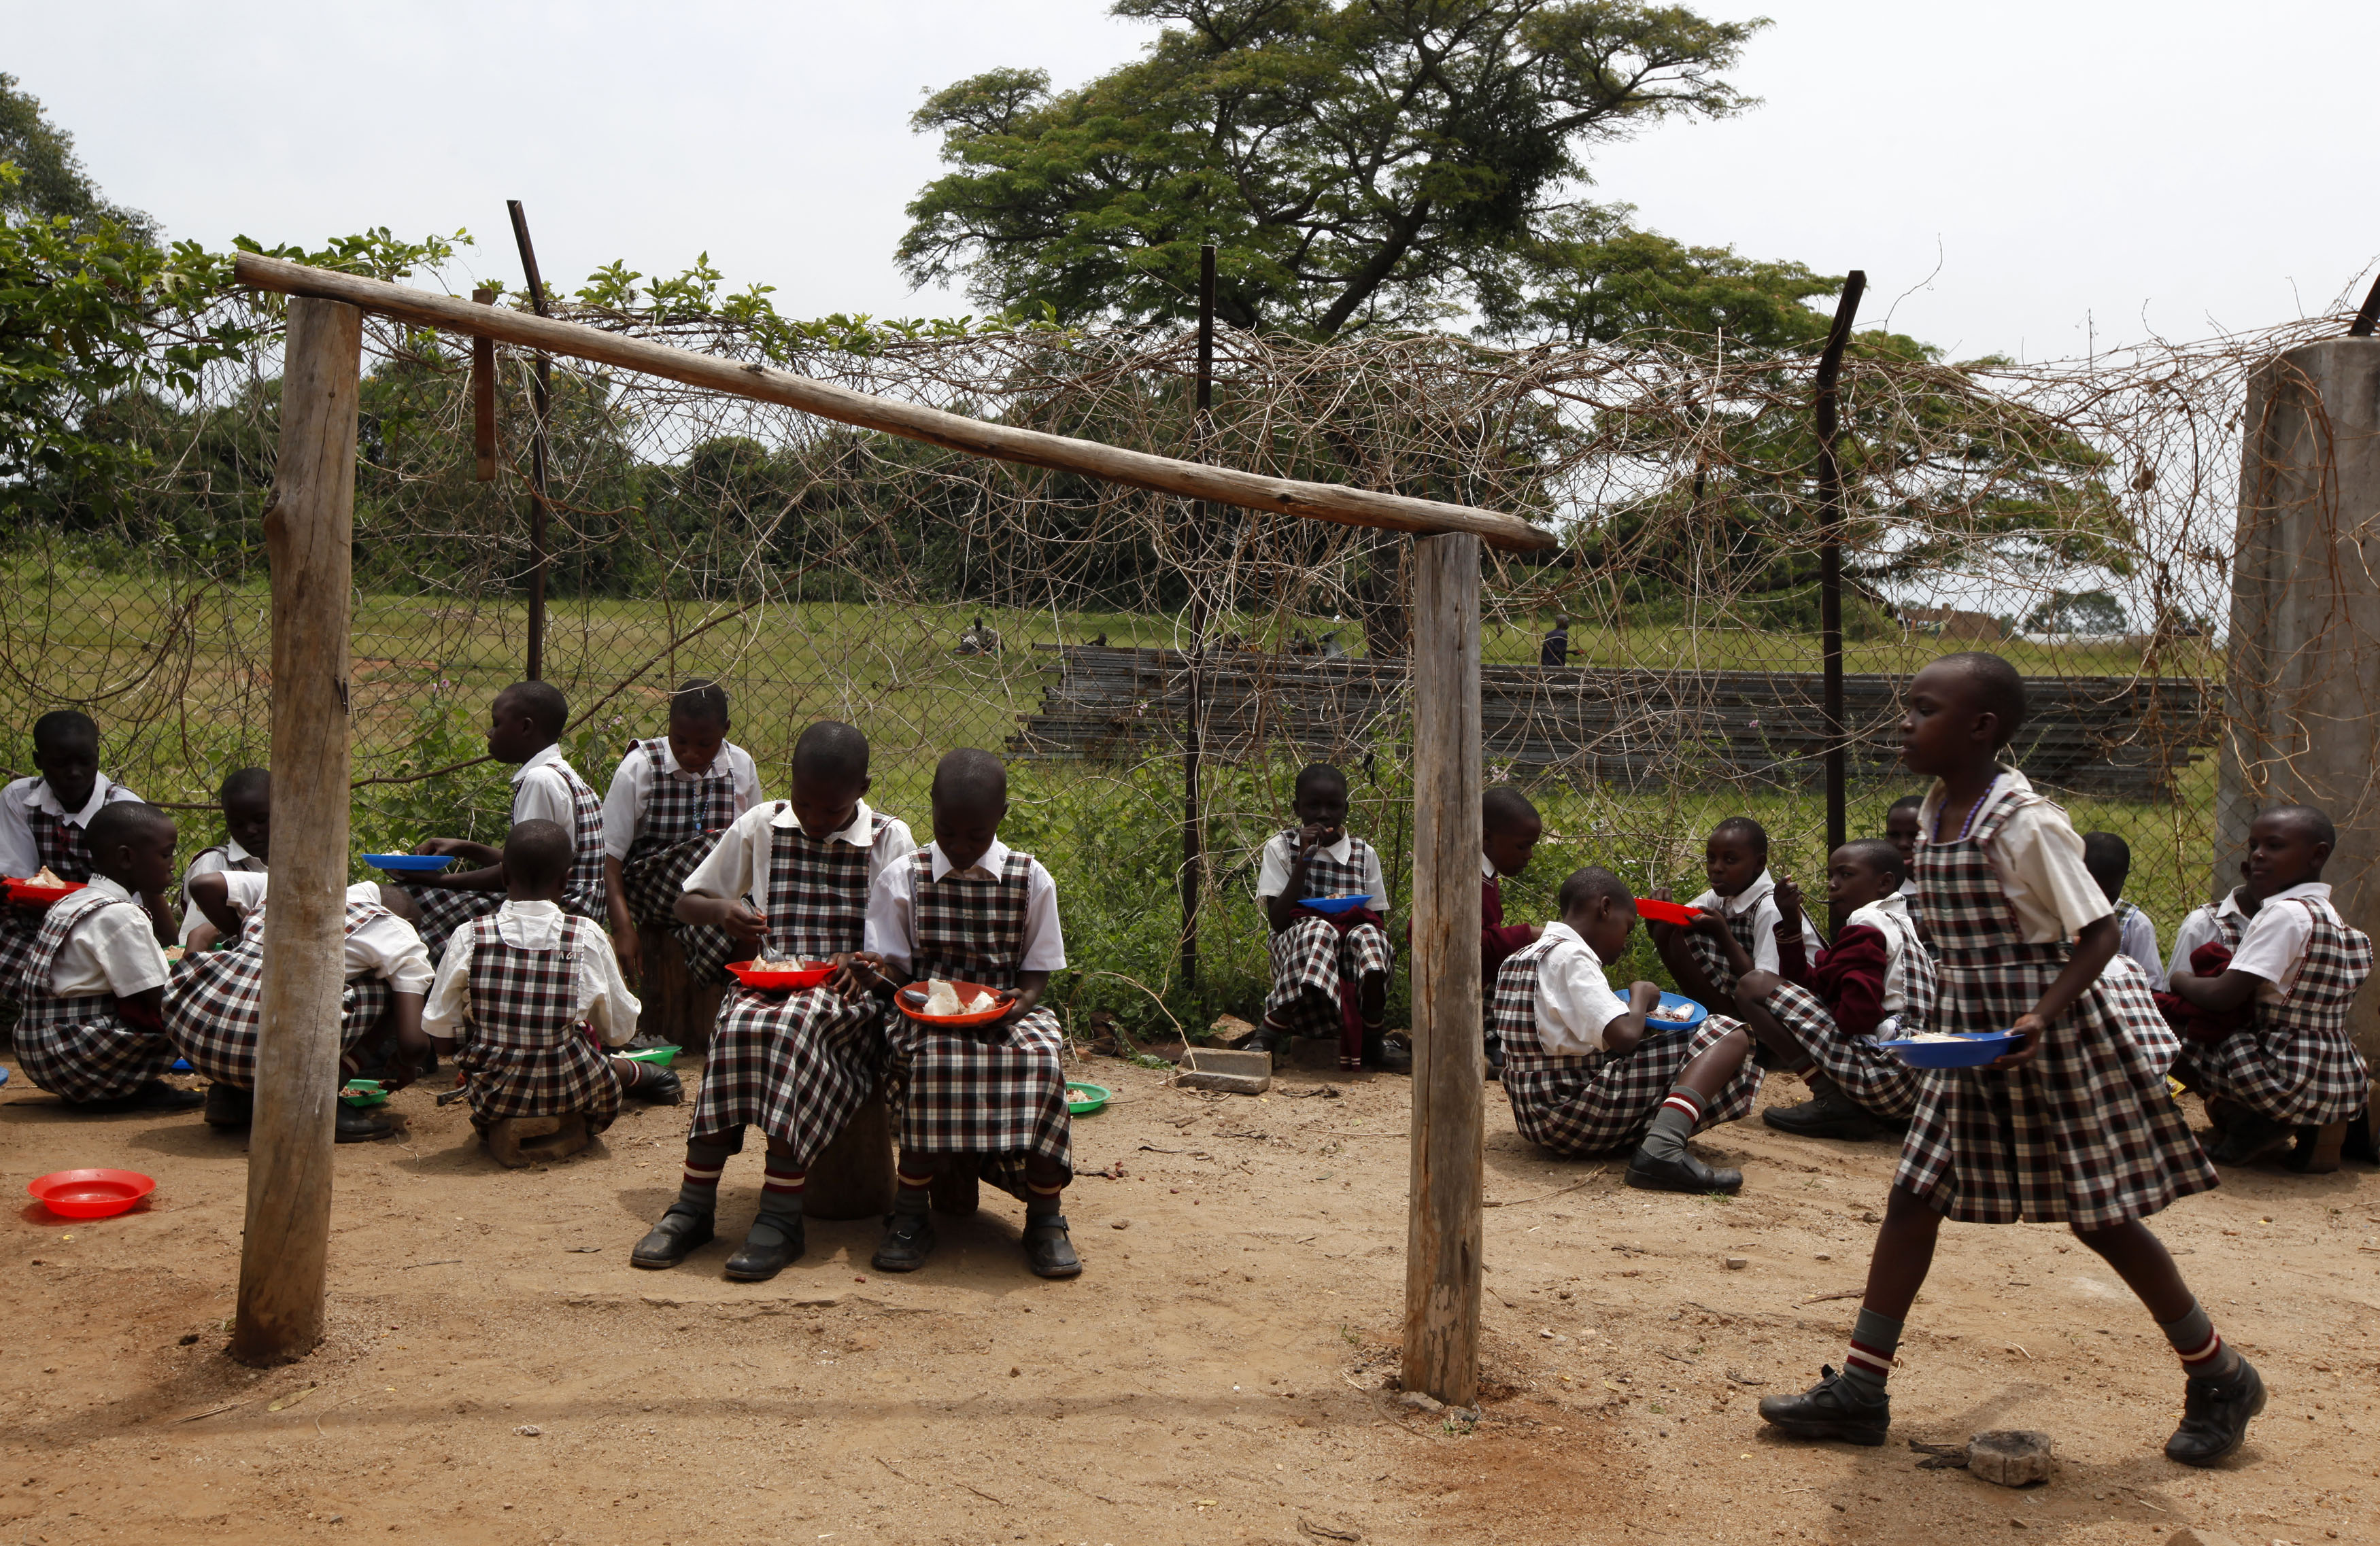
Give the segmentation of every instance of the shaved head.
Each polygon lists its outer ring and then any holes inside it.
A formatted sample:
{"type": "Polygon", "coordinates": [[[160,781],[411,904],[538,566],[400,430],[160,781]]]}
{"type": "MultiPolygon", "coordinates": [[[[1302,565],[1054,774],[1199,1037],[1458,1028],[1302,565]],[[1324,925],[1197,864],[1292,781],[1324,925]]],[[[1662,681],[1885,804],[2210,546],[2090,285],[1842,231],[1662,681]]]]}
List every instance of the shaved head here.
{"type": "Polygon", "coordinates": [[[2027,719],[2027,702],[2023,680],[2013,665],[1996,654],[1977,651],[1953,653],[1938,658],[1930,667],[1946,669],[1964,679],[1972,708],[1997,716],[1997,746],[2005,746],[2027,719]]]}
{"type": "Polygon", "coordinates": [[[1609,869],[1598,866],[1586,866],[1573,872],[1564,879],[1558,893],[1557,908],[1566,915],[1601,899],[1633,909],[1633,894],[1627,883],[1609,869]]]}
{"type": "Polygon", "coordinates": [[[503,847],[503,866],[508,880],[528,890],[557,888],[567,875],[577,855],[573,834],[553,821],[529,820],[512,827],[503,847]]]}
{"type": "Polygon", "coordinates": [[[2322,809],[2305,804],[2283,804],[2259,812],[2254,820],[2281,822],[2297,830],[2310,841],[2322,843],[2337,849],[2336,823],[2322,809]]]}
{"type": "Polygon", "coordinates": [[[566,695],[558,688],[543,681],[523,681],[508,685],[498,696],[499,703],[509,703],[518,712],[526,716],[540,734],[551,739],[559,737],[567,724],[569,714],[566,695]]]}
{"type": "Polygon", "coordinates": [[[795,743],[792,765],[795,778],[835,788],[847,788],[869,777],[869,745],[864,734],[851,724],[836,721],[820,721],[807,728],[795,743]]]}
{"type": "Polygon", "coordinates": [[[176,827],[170,814],[153,805],[136,801],[119,801],[105,804],[88,823],[85,833],[86,847],[94,855],[105,852],[119,845],[176,827]]]}
{"type": "Polygon", "coordinates": [[[997,810],[1006,804],[1007,784],[1004,764],[992,753],[974,748],[957,748],[944,755],[936,767],[930,793],[934,801],[953,810],[982,812],[997,810]]]}
{"type": "Polygon", "coordinates": [[[1490,835],[1543,821],[1533,803],[1519,790],[1509,784],[1500,784],[1488,789],[1483,796],[1483,831],[1490,835]]]}
{"type": "Polygon", "coordinates": [[[1888,839],[1863,839],[1846,842],[1838,852],[1890,878],[1896,889],[1908,879],[1907,865],[1898,847],[1888,839]]]}

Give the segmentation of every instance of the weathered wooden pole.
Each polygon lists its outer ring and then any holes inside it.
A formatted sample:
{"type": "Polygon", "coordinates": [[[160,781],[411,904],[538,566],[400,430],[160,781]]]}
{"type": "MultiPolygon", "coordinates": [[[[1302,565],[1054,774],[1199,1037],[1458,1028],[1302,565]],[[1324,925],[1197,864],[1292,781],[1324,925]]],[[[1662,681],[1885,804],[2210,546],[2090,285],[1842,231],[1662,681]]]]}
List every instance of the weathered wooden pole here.
{"type": "Polygon", "coordinates": [[[1865,284],[1864,270],[1848,274],[1817,368],[1814,412],[1817,445],[1817,476],[1821,525],[1820,618],[1822,637],[1823,710],[1827,737],[1825,762],[1828,853],[1845,843],[1847,833],[1847,752],[1845,730],[1840,534],[1844,507],[1842,478],[1836,448],[1840,434],[1839,385],[1840,365],[1865,284]]]}
{"type": "Polygon", "coordinates": [[[1483,1150],[1479,867],[1481,846],[1480,544],[1468,534],[1423,537],[1417,542],[1412,660],[1415,828],[1411,941],[1414,1061],[1403,1383],[1451,1405],[1471,1406],[1476,1399],[1482,1260],[1483,1150]]]}
{"type": "MultiPolygon", "coordinates": [[[[1183,859],[1180,879],[1182,923],[1179,962],[1184,986],[1196,987],[1198,975],[1198,910],[1204,865],[1205,829],[1200,788],[1203,744],[1203,668],[1209,616],[1202,584],[1206,564],[1197,562],[1190,565],[1184,740],[1183,859]]],[[[1215,248],[1211,244],[1202,247],[1195,408],[1195,437],[1198,459],[1206,460],[1211,422],[1215,282],[1215,248]]],[[[1203,502],[1192,505],[1196,540],[1201,540],[1211,525],[1211,512],[1203,502]]]]}
{"type": "MultiPolygon", "coordinates": [[[[473,393],[475,481],[494,481],[497,477],[497,384],[495,374],[495,340],[483,334],[472,339],[471,389],[473,393]]],[[[472,298],[475,304],[492,305],[496,293],[492,287],[474,288],[472,298]]]]}
{"type": "Polygon", "coordinates": [[[264,524],[272,587],[271,815],[274,836],[272,902],[265,918],[261,1013],[240,1279],[231,1353],[244,1364],[279,1364],[305,1356],[319,1343],[323,1326],[343,979],[343,918],[347,860],[350,758],[347,715],[352,523],[358,428],[361,312],[332,300],[299,298],[290,302],[281,399],[282,437],[264,524]]]}
{"type": "MultiPolygon", "coordinates": [[[[525,679],[542,680],[548,560],[548,425],[551,405],[551,359],[541,351],[534,356],[532,390],[532,466],[529,509],[530,566],[525,679]]],[[[531,243],[521,201],[515,199],[506,202],[533,309],[540,318],[548,315],[549,304],[531,243]]]]}

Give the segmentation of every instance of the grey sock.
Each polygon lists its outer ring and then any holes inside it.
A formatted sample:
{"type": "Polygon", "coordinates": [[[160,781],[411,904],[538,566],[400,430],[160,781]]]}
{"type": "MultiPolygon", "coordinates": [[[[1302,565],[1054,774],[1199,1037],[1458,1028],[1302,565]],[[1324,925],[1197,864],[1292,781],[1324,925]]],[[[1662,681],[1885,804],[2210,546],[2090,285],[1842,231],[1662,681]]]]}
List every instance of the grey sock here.
{"type": "Polygon", "coordinates": [[[2242,1359],[2240,1353],[2216,1333],[2210,1318],[2196,1301],[2182,1318],[2158,1324],[2184,1365],[2186,1371],[2194,1377],[2225,1379],[2237,1372],[2242,1359]]]}
{"type": "Polygon", "coordinates": [[[686,1153],[686,1174],[682,1180],[681,1190],[673,1206],[677,1211],[707,1215],[715,1212],[720,1173],[734,1152],[726,1147],[688,1142],[686,1153]],[[707,1176],[708,1179],[698,1178],[698,1173],[707,1176]]]}
{"type": "Polygon", "coordinates": [[[1862,1395],[1872,1400],[1883,1397],[1904,1323],[1863,1307],[1855,1321],[1842,1371],[1843,1378],[1862,1395]]]}
{"type": "Polygon", "coordinates": [[[1701,1097],[1682,1084],[1671,1091],[1658,1110],[1642,1143],[1640,1152],[1655,1159],[1672,1159],[1684,1154],[1694,1125],[1704,1108],[1701,1097]]]}

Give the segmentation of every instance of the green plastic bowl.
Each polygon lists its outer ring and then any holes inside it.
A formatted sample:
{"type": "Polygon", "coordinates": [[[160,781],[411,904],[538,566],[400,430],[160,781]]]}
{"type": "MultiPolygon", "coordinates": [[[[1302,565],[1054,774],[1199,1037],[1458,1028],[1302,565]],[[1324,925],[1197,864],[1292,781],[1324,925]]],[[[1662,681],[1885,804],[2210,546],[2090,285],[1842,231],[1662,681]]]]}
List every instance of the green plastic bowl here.
{"type": "Polygon", "coordinates": [[[355,1107],[370,1107],[386,1104],[392,1096],[382,1081],[358,1079],[348,1081],[342,1088],[340,1097],[343,1104],[355,1107]]]}
{"type": "Polygon", "coordinates": [[[1087,1116],[1101,1111],[1112,1096],[1112,1092],[1106,1087],[1085,1081],[1069,1081],[1066,1086],[1070,1114],[1076,1116],[1087,1116]]]}
{"type": "Polygon", "coordinates": [[[631,1052],[622,1055],[627,1060],[652,1064],[663,1069],[670,1068],[681,1046],[670,1045],[631,1052]]]}

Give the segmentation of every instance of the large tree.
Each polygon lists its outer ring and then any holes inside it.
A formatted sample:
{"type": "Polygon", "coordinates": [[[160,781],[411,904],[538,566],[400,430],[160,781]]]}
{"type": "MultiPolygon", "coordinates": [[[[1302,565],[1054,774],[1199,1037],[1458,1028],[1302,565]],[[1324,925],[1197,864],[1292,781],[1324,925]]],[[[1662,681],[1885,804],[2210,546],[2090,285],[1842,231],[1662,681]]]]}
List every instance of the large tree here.
{"type": "Polygon", "coordinates": [[[1531,317],[1525,299],[1549,262],[1560,284],[1567,212],[1594,146],[1669,116],[1724,117],[1750,103],[1720,77],[1763,21],[1714,22],[1682,7],[1611,0],[1116,0],[1115,14],[1167,24],[1143,58],[1062,93],[1038,69],[995,69],[936,92],[913,119],[919,131],[940,133],[950,171],[919,193],[898,258],[920,284],[965,274],[972,295],[995,308],[1051,308],[1062,320],[1181,318],[1194,309],[1200,244],[1219,247],[1218,313],[1230,323],[1330,336],[1357,324],[1424,325],[1482,304],[1510,321],[1571,329],[1570,316],[1531,317]]]}
{"type": "Polygon", "coordinates": [[[18,175],[0,184],[0,219],[50,221],[63,218],[78,232],[88,233],[101,224],[112,225],[137,243],[153,244],[158,236],[156,223],[146,214],[114,204],[103,198],[74,151],[72,135],[51,123],[39,99],[20,90],[18,78],[0,71],[0,160],[14,163],[18,175]]]}

